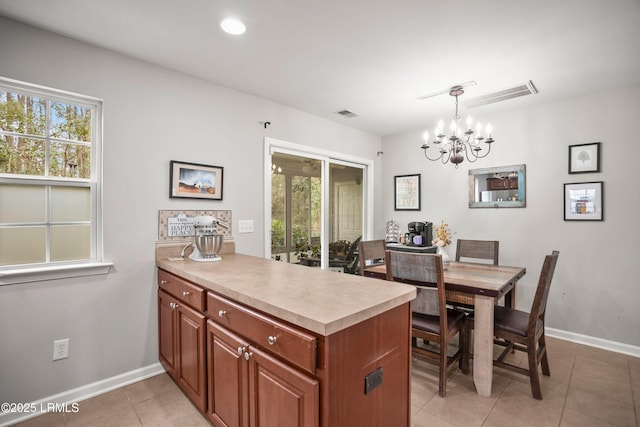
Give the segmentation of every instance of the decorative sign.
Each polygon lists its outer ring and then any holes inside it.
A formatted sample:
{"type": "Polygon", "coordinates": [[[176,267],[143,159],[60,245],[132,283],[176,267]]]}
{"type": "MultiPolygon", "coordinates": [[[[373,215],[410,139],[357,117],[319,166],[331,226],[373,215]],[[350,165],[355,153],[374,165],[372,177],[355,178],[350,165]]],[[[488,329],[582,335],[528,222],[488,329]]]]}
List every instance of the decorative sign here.
{"type": "Polygon", "coordinates": [[[177,216],[179,217],[167,218],[167,228],[168,226],[167,235],[169,237],[186,237],[195,235],[194,226],[193,227],[194,219],[190,218],[183,214],[177,216]]]}
{"type": "MultiPolygon", "coordinates": [[[[183,241],[194,236],[193,220],[197,216],[212,216],[228,224],[232,224],[232,211],[228,210],[160,210],[158,218],[158,239],[161,241],[172,241],[170,240],[183,241]]],[[[232,227],[226,228],[218,226],[215,233],[224,235],[224,240],[229,241],[233,240],[232,227]]]]}
{"type": "Polygon", "coordinates": [[[420,174],[413,175],[403,175],[394,177],[394,200],[395,198],[394,210],[420,210],[420,174]]]}

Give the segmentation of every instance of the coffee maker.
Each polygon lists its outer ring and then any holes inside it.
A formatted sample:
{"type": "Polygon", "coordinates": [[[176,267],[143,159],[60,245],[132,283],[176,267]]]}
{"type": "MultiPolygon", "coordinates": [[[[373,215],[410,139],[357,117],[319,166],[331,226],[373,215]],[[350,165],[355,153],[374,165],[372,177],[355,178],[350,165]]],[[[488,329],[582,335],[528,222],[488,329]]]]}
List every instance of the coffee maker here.
{"type": "Polygon", "coordinates": [[[408,231],[405,236],[405,244],[409,246],[419,246],[424,247],[432,245],[432,222],[412,222],[408,223],[408,231]]]}

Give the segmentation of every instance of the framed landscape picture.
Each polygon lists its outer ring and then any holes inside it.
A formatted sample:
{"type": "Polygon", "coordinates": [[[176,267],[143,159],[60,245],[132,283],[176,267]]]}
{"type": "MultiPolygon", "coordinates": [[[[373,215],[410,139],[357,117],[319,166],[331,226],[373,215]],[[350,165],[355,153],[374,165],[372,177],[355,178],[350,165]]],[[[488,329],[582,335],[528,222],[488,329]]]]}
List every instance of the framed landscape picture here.
{"type": "Polygon", "coordinates": [[[420,174],[415,174],[413,175],[403,175],[394,177],[394,202],[395,200],[394,209],[397,210],[421,210],[420,201],[420,174]]]}
{"type": "Polygon", "coordinates": [[[223,167],[183,162],[175,161],[170,161],[170,198],[186,198],[216,200],[222,200],[223,188],[223,167]]]}
{"type": "Polygon", "coordinates": [[[564,221],[603,221],[603,181],[598,182],[594,182],[572,183],[564,184],[564,221]]]}
{"type": "Polygon", "coordinates": [[[569,174],[587,173],[600,172],[600,150],[601,142],[596,142],[594,143],[571,145],[569,147],[569,174]]]}

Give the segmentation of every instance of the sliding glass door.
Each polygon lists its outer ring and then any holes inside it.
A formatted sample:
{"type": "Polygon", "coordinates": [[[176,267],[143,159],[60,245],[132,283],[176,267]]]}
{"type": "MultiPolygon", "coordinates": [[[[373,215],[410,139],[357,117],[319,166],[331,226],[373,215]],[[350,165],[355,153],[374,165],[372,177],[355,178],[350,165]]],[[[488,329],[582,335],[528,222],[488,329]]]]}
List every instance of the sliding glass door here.
{"type": "Polygon", "coordinates": [[[269,255],[272,259],[284,262],[296,263],[311,267],[320,267],[347,273],[358,273],[358,267],[356,247],[366,228],[367,165],[307,152],[299,152],[295,150],[273,147],[268,152],[269,188],[270,199],[268,209],[270,216],[268,227],[269,255]]]}
{"type": "Polygon", "coordinates": [[[320,259],[322,220],[322,162],[318,160],[281,153],[276,153],[272,155],[271,173],[271,254],[274,259],[289,262],[296,262],[301,254],[320,259]]]}

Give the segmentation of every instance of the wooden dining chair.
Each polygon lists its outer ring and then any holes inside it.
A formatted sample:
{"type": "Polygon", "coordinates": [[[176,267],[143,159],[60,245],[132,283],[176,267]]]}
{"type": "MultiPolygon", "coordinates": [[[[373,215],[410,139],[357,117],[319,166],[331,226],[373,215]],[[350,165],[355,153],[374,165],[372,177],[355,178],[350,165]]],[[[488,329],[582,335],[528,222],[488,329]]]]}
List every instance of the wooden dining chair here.
{"type": "Polygon", "coordinates": [[[499,264],[499,241],[480,240],[458,239],[456,248],[455,261],[461,261],[461,258],[471,258],[477,260],[491,260],[495,266],[499,264]]]}
{"type": "Polygon", "coordinates": [[[412,353],[439,367],[439,395],[444,398],[446,394],[446,382],[448,372],[457,361],[465,374],[469,371],[462,365],[464,345],[469,342],[464,336],[464,313],[446,307],[445,286],[441,255],[392,251],[386,251],[387,279],[412,284],[418,286],[418,297],[411,302],[412,318],[412,353]],[[452,355],[448,356],[448,344],[455,335],[459,335],[458,350],[452,355]],[[438,345],[438,351],[420,345],[419,340],[424,340],[438,345]]]}
{"type": "Polygon", "coordinates": [[[384,240],[380,239],[381,240],[360,241],[358,245],[358,249],[360,264],[360,274],[363,276],[368,276],[366,273],[366,267],[385,263],[385,254],[386,246],[384,240]]]}
{"type": "MultiPolygon", "coordinates": [[[[492,365],[528,376],[530,380],[533,398],[542,400],[541,389],[538,368],[540,363],[543,375],[549,376],[550,373],[545,336],[545,315],[550,286],[558,259],[559,251],[554,250],[551,255],[546,255],[542,268],[532,306],[531,312],[526,312],[506,307],[494,306],[494,344],[506,347],[492,365]],[[528,369],[505,362],[505,357],[514,350],[526,352],[528,357],[528,369]]],[[[473,317],[469,316],[465,321],[465,336],[469,338],[473,325],[473,317]]],[[[470,351],[466,351],[463,357],[463,364],[468,371],[470,351]]]]}

